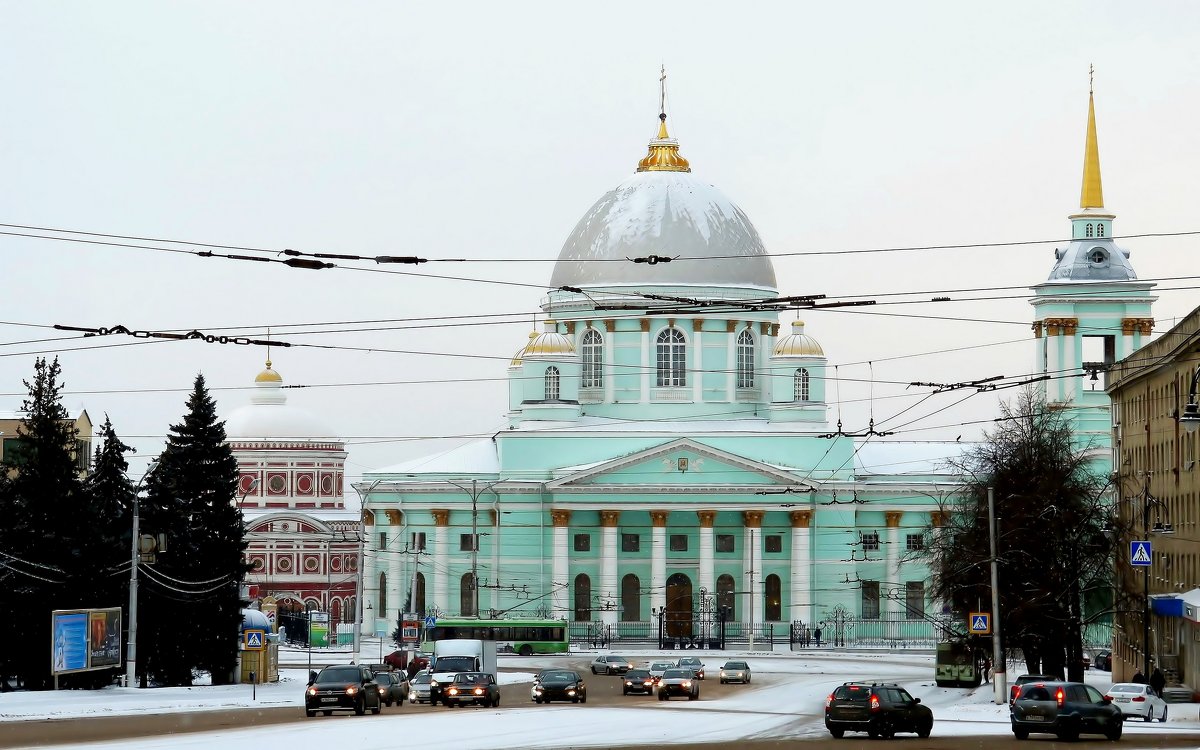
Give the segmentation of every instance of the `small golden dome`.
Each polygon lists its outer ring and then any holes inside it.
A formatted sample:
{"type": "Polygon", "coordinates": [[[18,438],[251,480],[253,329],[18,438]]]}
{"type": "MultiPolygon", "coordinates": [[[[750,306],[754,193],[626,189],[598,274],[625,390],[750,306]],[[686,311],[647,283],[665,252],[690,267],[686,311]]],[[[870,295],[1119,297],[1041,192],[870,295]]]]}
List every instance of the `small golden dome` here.
{"type": "Polygon", "coordinates": [[[535,330],[530,332],[526,345],[519,349],[514,355],[510,363],[510,367],[519,367],[522,363],[522,358],[530,344],[539,336],[538,332],[535,330]]]}
{"type": "Polygon", "coordinates": [[[545,323],[545,330],[530,342],[523,351],[523,356],[542,355],[574,355],[576,351],[574,345],[568,337],[557,332],[557,322],[548,319],[545,323]]]}
{"type": "Polygon", "coordinates": [[[822,347],[813,337],[804,334],[804,322],[797,320],[792,323],[792,333],[780,339],[776,345],[772,356],[779,357],[802,356],[825,356],[822,347]]]}
{"type": "Polygon", "coordinates": [[[650,142],[648,155],[640,160],[636,172],[657,171],[691,172],[688,160],[679,154],[679,146],[676,140],[669,137],[666,125],[666,113],[659,114],[660,123],[658,137],[650,142]]]}
{"type": "Polygon", "coordinates": [[[271,361],[268,359],[265,364],[265,369],[256,376],[255,383],[282,383],[283,379],[279,373],[273,370],[271,361]]]}

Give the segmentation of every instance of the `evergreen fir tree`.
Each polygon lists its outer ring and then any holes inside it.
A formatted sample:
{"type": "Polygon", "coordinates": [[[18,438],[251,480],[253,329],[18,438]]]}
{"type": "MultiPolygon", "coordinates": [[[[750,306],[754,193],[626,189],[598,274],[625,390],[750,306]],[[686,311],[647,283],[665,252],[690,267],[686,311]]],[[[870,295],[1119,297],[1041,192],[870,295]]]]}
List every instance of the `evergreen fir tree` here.
{"type": "Polygon", "coordinates": [[[40,689],[51,685],[51,667],[47,652],[39,645],[50,643],[51,611],[81,607],[97,571],[88,569],[83,550],[92,531],[76,463],[77,433],[61,400],[60,364],[37,358],[33,381],[23,381],[29,392],[21,407],[25,415],[18,430],[19,446],[14,455],[6,456],[3,473],[13,473],[0,486],[0,505],[5,529],[0,558],[4,561],[0,621],[0,641],[6,664],[1,672],[17,675],[28,688],[40,689]]]}
{"type": "Polygon", "coordinates": [[[166,533],[169,546],[147,573],[146,601],[153,602],[139,622],[139,658],[148,674],[162,684],[190,686],[194,669],[209,671],[215,684],[225,682],[236,664],[241,613],[240,587],[248,569],[242,557],[246,545],[240,510],[234,506],[238,477],[237,462],[227,444],[224,423],[217,420],[216,407],[206,388],[203,376],[197,376],[182,424],[173,425],[157,470],[146,479],[147,497],[142,507],[146,533],[166,533]]]}

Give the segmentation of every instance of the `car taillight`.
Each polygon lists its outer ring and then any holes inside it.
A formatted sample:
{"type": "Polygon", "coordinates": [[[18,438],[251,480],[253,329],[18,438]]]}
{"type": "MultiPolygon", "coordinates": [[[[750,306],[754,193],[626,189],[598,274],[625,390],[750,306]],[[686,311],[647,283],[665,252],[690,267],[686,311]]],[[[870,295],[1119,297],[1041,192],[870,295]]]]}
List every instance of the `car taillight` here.
{"type": "Polygon", "coordinates": [[[825,705],[827,709],[828,708],[830,707],[833,701],[834,697],[835,696],[831,693],[827,698],[825,705]]]}
{"type": "Polygon", "coordinates": [[[1146,698],[1140,695],[1135,697],[1131,700],[1134,702],[1145,702],[1146,698]]]}
{"type": "Polygon", "coordinates": [[[877,695],[871,694],[869,703],[871,711],[876,711],[880,710],[880,702],[877,695]]]}
{"type": "Polygon", "coordinates": [[[1056,704],[1060,708],[1064,705],[1065,699],[1065,695],[1064,691],[1061,687],[1056,690],[1055,696],[1056,704]]]}

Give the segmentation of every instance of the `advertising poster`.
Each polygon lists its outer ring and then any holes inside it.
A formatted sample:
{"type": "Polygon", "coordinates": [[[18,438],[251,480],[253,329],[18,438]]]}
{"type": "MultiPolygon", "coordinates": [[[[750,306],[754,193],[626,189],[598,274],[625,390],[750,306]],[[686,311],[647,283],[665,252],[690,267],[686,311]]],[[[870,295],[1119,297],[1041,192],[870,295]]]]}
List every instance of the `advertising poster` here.
{"type": "Polygon", "coordinates": [[[88,612],[52,612],[52,674],[58,674],[77,671],[84,671],[88,669],[88,612]]]}
{"type": "Polygon", "coordinates": [[[113,667],[121,665],[122,639],[122,611],[119,607],[110,609],[89,610],[90,654],[89,668],[113,667]]]}
{"type": "Polygon", "coordinates": [[[329,644],[329,620],[328,613],[318,612],[310,612],[309,635],[309,645],[316,647],[327,647],[329,644]]]}

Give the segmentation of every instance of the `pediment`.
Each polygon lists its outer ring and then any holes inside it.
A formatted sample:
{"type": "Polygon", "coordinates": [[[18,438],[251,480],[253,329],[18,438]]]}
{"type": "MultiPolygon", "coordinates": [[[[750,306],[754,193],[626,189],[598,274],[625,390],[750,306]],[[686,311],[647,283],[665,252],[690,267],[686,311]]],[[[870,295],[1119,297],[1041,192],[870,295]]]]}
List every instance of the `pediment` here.
{"type": "Polygon", "coordinates": [[[329,535],[333,533],[333,529],[326,524],[308,515],[291,511],[283,511],[257,517],[247,524],[247,532],[256,533],[281,534],[316,534],[329,535]]]}
{"type": "Polygon", "coordinates": [[[756,485],[806,487],[814,486],[796,473],[703,444],[689,438],[682,438],[570,472],[547,484],[549,490],[578,487],[651,485],[706,486],[721,486],[740,487],[756,485]]]}

